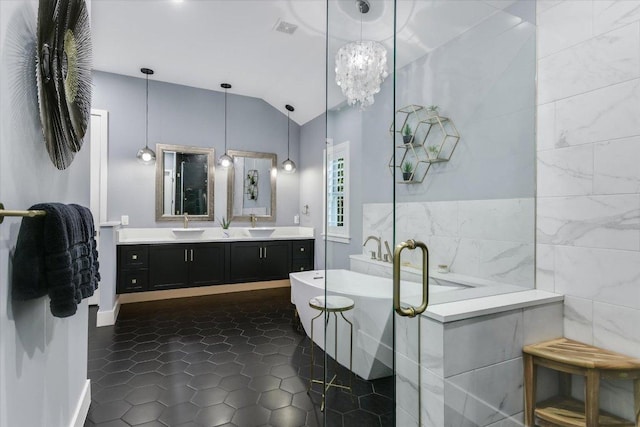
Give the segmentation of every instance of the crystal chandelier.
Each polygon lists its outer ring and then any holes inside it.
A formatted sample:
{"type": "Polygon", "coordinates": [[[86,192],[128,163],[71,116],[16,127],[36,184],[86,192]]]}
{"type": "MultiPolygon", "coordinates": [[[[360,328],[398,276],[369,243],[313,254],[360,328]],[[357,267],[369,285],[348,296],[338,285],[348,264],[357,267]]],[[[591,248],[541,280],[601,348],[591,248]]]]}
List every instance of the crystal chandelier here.
{"type": "MultiPolygon", "coordinates": [[[[373,41],[363,41],[361,36],[361,41],[351,42],[341,47],[336,54],[336,82],[346,97],[349,105],[360,103],[361,109],[374,104],[374,95],[380,91],[381,84],[388,75],[387,70],[387,51],[380,43],[373,41]]],[[[364,0],[357,0],[357,5],[361,14],[369,12],[369,4],[364,0]]],[[[361,34],[362,32],[362,14],[361,16],[361,34]]]]}

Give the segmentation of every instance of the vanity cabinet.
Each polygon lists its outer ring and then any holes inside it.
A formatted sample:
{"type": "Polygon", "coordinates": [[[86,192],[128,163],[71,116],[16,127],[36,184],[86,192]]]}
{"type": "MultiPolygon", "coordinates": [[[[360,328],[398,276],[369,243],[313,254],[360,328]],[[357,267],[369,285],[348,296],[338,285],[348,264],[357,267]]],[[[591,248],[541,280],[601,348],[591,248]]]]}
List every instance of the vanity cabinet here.
{"type": "Polygon", "coordinates": [[[300,240],[298,241],[292,241],[292,245],[291,256],[292,260],[291,271],[296,272],[312,270],[314,267],[314,240],[300,240]]]}
{"type": "Polygon", "coordinates": [[[145,245],[118,245],[117,293],[125,293],[215,285],[229,283],[241,283],[287,279],[290,272],[310,270],[314,268],[314,239],[299,240],[238,241],[218,242],[149,244],[145,245]]]}
{"type": "Polygon", "coordinates": [[[291,263],[290,252],[291,241],[263,241],[253,242],[236,242],[231,244],[230,265],[230,282],[235,283],[284,279],[288,278],[291,263]]]}
{"type": "Polygon", "coordinates": [[[225,243],[200,243],[198,244],[173,244],[153,245],[149,246],[149,290],[156,290],[213,285],[225,283],[225,243]]]}

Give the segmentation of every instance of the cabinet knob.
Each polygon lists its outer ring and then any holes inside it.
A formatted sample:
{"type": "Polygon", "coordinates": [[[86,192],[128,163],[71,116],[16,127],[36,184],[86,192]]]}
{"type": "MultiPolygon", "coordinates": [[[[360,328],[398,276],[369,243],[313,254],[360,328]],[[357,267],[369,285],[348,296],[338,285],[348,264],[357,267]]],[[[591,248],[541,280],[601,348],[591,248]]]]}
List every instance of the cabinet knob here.
{"type": "Polygon", "coordinates": [[[137,254],[133,254],[131,257],[132,260],[137,260],[138,258],[137,254]]]}
{"type": "Polygon", "coordinates": [[[300,271],[304,271],[305,270],[303,266],[302,268],[301,266],[300,271]]]}
{"type": "Polygon", "coordinates": [[[304,252],[305,250],[305,248],[300,248],[300,252],[304,252]]]}
{"type": "Polygon", "coordinates": [[[136,284],[137,283],[137,279],[131,279],[131,284],[136,284]]]}

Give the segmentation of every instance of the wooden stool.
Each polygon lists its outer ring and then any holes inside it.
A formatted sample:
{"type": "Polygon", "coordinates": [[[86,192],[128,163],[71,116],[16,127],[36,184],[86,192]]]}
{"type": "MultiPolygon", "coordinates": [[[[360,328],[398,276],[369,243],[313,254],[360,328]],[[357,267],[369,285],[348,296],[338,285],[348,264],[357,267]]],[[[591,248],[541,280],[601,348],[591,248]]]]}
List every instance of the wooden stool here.
{"type": "Polygon", "coordinates": [[[525,426],[539,425],[543,427],[552,426],[587,427],[610,426],[640,427],[640,360],[568,339],[562,338],[524,347],[525,413],[525,426]],[[635,421],[630,421],[599,410],[599,387],[601,379],[634,379],[634,405],[635,421]],[[560,372],[560,395],[541,403],[536,404],[536,374],[537,366],[542,366],[560,372]],[[585,403],[571,398],[571,374],[586,376],[585,389],[585,403]]]}

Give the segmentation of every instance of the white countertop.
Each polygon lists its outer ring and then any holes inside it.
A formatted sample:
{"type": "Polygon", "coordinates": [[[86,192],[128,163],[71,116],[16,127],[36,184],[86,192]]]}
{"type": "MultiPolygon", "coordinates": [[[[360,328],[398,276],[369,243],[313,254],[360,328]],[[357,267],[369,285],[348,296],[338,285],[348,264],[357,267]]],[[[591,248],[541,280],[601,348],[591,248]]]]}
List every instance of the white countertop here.
{"type": "Polygon", "coordinates": [[[176,227],[158,228],[122,228],[117,231],[117,245],[144,244],[177,243],[216,242],[245,241],[293,240],[302,239],[314,239],[314,229],[310,227],[274,227],[274,233],[267,237],[254,237],[249,234],[249,227],[232,227],[228,230],[229,237],[224,236],[222,228],[218,227],[200,228],[202,227],[193,227],[193,229],[203,229],[201,234],[185,236],[176,235],[171,229],[180,227],[176,223],[176,227]]]}
{"type": "Polygon", "coordinates": [[[564,295],[533,289],[484,297],[463,300],[439,304],[431,305],[422,315],[444,323],[513,310],[563,301],[564,295]]]}

